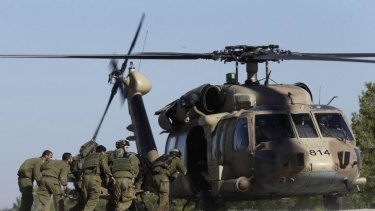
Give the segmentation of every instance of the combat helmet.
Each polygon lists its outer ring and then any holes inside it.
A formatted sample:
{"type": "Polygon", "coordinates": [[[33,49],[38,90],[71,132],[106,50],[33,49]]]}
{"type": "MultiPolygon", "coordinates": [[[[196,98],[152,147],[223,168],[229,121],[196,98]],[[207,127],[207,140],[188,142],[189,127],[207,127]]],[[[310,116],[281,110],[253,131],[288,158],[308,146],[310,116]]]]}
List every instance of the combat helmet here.
{"type": "Polygon", "coordinates": [[[173,149],[169,152],[170,157],[171,156],[174,156],[181,157],[181,153],[179,149],[175,148],[173,149]]]}
{"type": "Polygon", "coordinates": [[[121,140],[116,141],[116,148],[119,149],[125,146],[129,146],[129,142],[128,141],[124,139],[119,139],[121,140]]]}

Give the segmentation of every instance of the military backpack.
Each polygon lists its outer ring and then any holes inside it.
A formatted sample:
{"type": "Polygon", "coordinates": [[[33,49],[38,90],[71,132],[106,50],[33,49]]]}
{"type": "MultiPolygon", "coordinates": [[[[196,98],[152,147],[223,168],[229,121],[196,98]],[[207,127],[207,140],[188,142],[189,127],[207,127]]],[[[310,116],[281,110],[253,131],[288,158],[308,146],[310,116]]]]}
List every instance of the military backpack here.
{"type": "Polygon", "coordinates": [[[94,152],[95,149],[98,144],[93,140],[91,140],[82,145],[79,151],[79,154],[73,157],[73,162],[71,166],[71,170],[76,179],[80,179],[82,175],[83,167],[83,165],[85,161],[85,157],[87,157],[90,153],[94,152]]]}
{"type": "Polygon", "coordinates": [[[100,153],[92,153],[90,154],[85,158],[83,163],[82,170],[91,169],[96,170],[99,166],[99,159],[100,153]]]}
{"type": "Polygon", "coordinates": [[[115,154],[115,158],[113,160],[112,168],[112,172],[124,171],[128,171],[134,174],[134,173],[131,162],[131,158],[132,158],[136,155],[133,153],[126,153],[126,154],[122,156],[117,156],[119,155],[115,154]]]}
{"type": "Polygon", "coordinates": [[[169,167],[174,157],[166,155],[163,155],[161,156],[155,160],[153,164],[152,163],[152,168],[161,167],[165,168],[169,170],[169,167]]]}

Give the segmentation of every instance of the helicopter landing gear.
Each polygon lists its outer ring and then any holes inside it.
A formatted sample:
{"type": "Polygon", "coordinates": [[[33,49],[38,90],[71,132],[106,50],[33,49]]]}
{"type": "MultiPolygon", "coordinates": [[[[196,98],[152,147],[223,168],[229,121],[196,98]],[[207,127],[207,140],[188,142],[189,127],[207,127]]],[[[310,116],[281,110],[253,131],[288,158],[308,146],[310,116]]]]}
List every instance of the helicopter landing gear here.
{"type": "Polygon", "coordinates": [[[324,195],[323,198],[323,205],[325,209],[330,210],[340,210],[344,209],[344,198],[346,198],[342,195],[324,195]]]}

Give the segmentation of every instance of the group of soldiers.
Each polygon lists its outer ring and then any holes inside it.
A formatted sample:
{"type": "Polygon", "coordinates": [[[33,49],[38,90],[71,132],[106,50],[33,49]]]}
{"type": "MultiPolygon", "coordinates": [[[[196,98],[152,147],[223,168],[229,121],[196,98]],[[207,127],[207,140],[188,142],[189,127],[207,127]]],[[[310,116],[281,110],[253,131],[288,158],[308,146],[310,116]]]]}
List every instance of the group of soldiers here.
{"type": "Polygon", "coordinates": [[[104,146],[95,144],[95,148],[83,156],[73,157],[71,153],[67,152],[62,155],[62,160],[53,160],[53,153],[49,150],[45,150],[40,157],[27,159],[20,167],[18,173],[18,179],[19,189],[21,193],[21,202],[20,211],[30,211],[34,200],[33,195],[33,182],[36,181],[38,187],[36,191],[36,195],[43,211],[50,209],[51,196],[53,196],[55,207],[57,211],[64,211],[64,197],[68,195],[71,190],[67,187],[68,182],[73,182],[75,187],[75,193],[78,193],[78,203],[71,210],[96,210],[101,195],[105,195],[105,191],[109,197],[108,210],[126,210],[130,208],[136,198],[136,194],[147,190],[155,192],[159,196],[158,205],[158,210],[169,210],[169,181],[179,172],[187,175],[187,170],[180,158],[182,153],[177,149],[172,149],[168,155],[163,155],[151,164],[146,158],[140,155],[129,151],[129,142],[126,140],[120,140],[116,142],[116,150],[108,152],[104,146]]]}

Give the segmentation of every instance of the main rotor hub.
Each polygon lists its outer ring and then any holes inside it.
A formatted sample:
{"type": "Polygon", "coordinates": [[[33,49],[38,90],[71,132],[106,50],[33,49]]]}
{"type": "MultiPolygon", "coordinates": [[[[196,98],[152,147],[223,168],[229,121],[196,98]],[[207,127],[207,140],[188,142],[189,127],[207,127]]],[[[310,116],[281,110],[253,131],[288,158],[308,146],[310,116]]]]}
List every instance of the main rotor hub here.
{"type": "Polygon", "coordinates": [[[281,60],[276,55],[284,55],[292,53],[289,51],[279,49],[279,46],[271,44],[272,45],[252,46],[242,45],[230,46],[226,46],[224,50],[214,52],[214,55],[216,55],[216,59],[222,61],[227,62],[236,61],[242,63],[242,64],[251,62],[251,63],[255,62],[258,63],[268,61],[277,61],[281,60]]]}

